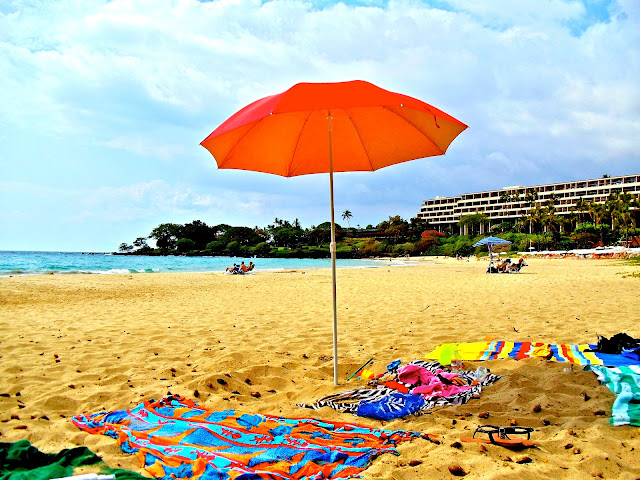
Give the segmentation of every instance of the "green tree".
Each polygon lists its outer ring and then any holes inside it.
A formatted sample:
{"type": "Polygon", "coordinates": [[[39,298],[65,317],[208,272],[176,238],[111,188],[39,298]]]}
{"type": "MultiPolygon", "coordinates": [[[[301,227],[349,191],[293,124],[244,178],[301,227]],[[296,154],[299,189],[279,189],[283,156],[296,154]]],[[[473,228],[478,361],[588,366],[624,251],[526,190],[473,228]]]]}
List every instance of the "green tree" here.
{"type": "Polygon", "coordinates": [[[590,201],[588,205],[588,209],[592,219],[593,223],[596,228],[600,233],[600,241],[604,243],[604,234],[602,226],[602,221],[606,213],[606,208],[604,204],[601,204],[594,201],[590,201]]]}
{"type": "Polygon", "coordinates": [[[462,216],[458,222],[458,225],[461,227],[467,226],[470,235],[474,235],[479,234],[481,224],[482,225],[487,225],[489,222],[489,217],[483,212],[474,213],[462,216]]]}
{"type": "Polygon", "coordinates": [[[386,235],[392,237],[394,244],[397,244],[400,239],[405,239],[408,234],[409,230],[409,223],[401,218],[398,214],[397,216],[390,216],[388,221],[381,222],[377,227],[379,231],[384,231],[386,235]]]}
{"type": "Polygon", "coordinates": [[[244,246],[252,246],[264,241],[264,238],[257,234],[254,229],[247,227],[229,227],[219,239],[226,243],[236,242],[244,246]]]}
{"type": "Polygon", "coordinates": [[[262,242],[255,246],[253,250],[256,255],[261,256],[266,256],[270,254],[271,252],[271,248],[268,243],[264,242],[262,242]]]}
{"type": "Polygon", "coordinates": [[[347,221],[348,222],[349,228],[351,228],[350,223],[350,219],[352,218],[352,214],[349,210],[345,210],[342,215],[342,219],[347,221]]]}
{"type": "Polygon", "coordinates": [[[422,234],[427,228],[428,224],[426,220],[422,218],[414,217],[409,220],[409,236],[412,241],[416,241],[420,239],[422,234]]]}
{"type": "Polygon", "coordinates": [[[122,252],[128,252],[132,250],[133,250],[134,247],[126,243],[121,243],[119,246],[119,251],[122,252]]]}
{"type": "Polygon", "coordinates": [[[148,249],[149,247],[147,243],[146,242],[147,238],[145,237],[137,237],[133,243],[133,246],[139,249],[148,249]]]}
{"type": "Polygon", "coordinates": [[[543,207],[538,203],[534,204],[536,205],[529,211],[528,219],[529,218],[530,234],[537,233],[537,225],[542,225],[542,221],[545,213],[543,207]]]}
{"type": "Polygon", "coordinates": [[[236,255],[240,252],[241,246],[239,242],[237,241],[233,241],[228,243],[225,249],[225,251],[231,255],[236,255]]]}
{"type": "Polygon", "coordinates": [[[180,232],[180,236],[183,238],[191,239],[195,245],[194,249],[203,250],[209,242],[215,240],[217,236],[215,228],[209,226],[205,223],[199,220],[195,220],[184,225],[180,232]]]}
{"type": "Polygon", "coordinates": [[[287,227],[281,227],[274,230],[273,236],[274,242],[277,247],[284,247],[293,248],[302,245],[306,240],[308,238],[305,232],[301,228],[287,227]]]}
{"type": "Polygon", "coordinates": [[[575,203],[575,206],[573,207],[578,214],[580,223],[584,221],[583,217],[583,213],[588,211],[588,202],[586,202],[584,198],[580,197],[575,203]]]}
{"type": "Polygon", "coordinates": [[[559,239],[559,235],[561,223],[561,219],[556,214],[556,210],[555,205],[553,199],[549,199],[546,203],[546,206],[542,208],[541,216],[541,220],[543,225],[550,234],[554,248],[557,244],[559,239]]]}
{"type": "Polygon", "coordinates": [[[616,193],[612,193],[607,201],[609,211],[612,218],[612,229],[615,225],[623,228],[625,232],[625,241],[628,245],[629,237],[629,228],[633,222],[633,216],[631,210],[635,199],[633,195],[629,193],[616,193]]]}
{"type": "Polygon", "coordinates": [[[226,247],[226,243],[224,241],[220,240],[215,240],[211,242],[210,242],[206,245],[205,249],[213,253],[222,253],[226,247]]]}
{"type": "MultiPolygon", "coordinates": [[[[321,246],[323,244],[330,242],[331,232],[331,222],[323,222],[316,227],[312,227],[308,234],[309,241],[313,242],[317,247],[321,246]]],[[[342,237],[343,231],[342,227],[338,224],[335,224],[336,241],[342,237]]]]}
{"type": "Polygon", "coordinates": [[[513,231],[515,227],[514,223],[507,221],[506,221],[499,224],[493,225],[491,229],[491,233],[505,233],[513,231]]]}
{"type": "Polygon", "coordinates": [[[176,246],[176,250],[181,253],[187,253],[195,249],[196,245],[196,244],[192,239],[188,238],[181,238],[176,241],[175,246],[176,246]]]}
{"type": "Polygon", "coordinates": [[[171,223],[164,223],[153,229],[148,238],[154,238],[156,241],[156,245],[162,250],[169,250],[175,248],[175,244],[178,238],[182,228],[182,225],[171,223]]]}

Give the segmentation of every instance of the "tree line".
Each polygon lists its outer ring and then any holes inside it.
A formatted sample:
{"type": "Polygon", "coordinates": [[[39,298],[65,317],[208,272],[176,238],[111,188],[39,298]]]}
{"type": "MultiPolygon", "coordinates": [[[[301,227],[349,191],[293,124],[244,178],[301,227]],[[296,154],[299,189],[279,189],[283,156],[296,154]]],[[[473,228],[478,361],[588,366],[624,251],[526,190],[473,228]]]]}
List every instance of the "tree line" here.
{"type": "MultiPolygon", "coordinates": [[[[610,245],[639,234],[636,223],[640,207],[640,199],[628,193],[612,193],[604,203],[589,202],[579,199],[569,215],[559,215],[556,207],[558,200],[554,195],[544,202],[538,202],[537,192],[531,188],[522,199],[519,195],[501,194],[501,202],[528,203],[530,210],[515,221],[497,224],[488,229],[480,228],[489,225],[489,217],[483,212],[462,216],[457,224],[460,229],[466,228],[468,235],[460,235],[449,227],[441,233],[421,218],[404,219],[397,215],[374,225],[352,227],[350,222],[354,215],[348,210],[343,211],[342,218],[348,223],[347,227],[336,224],[337,255],[341,258],[354,258],[390,255],[466,255],[480,251],[471,245],[482,236],[481,231],[502,237],[512,242],[511,251],[526,251],[532,244],[537,250],[556,249],[589,248],[597,244],[610,245]]],[[[233,226],[226,224],[208,225],[199,219],[186,224],[164,223],[154,228],[147,237],[138,237],[131,244],[121,243],[118,252],[125,254],[160,255],[213,255],[275,257],[328,258],[331,229],[330,221],[304,229],[297,218],[292,221],[275,218],[272,224],[262,227],[233,226]],[[155,241],[155,248],[146,243],[151,239],[155,241]]]]}
{"type": "MultiPolygon", "coordinates": [[[[588,202],[583,198],[578,199],[568,215],[561,215],[557,213],[558,197],[553,193],[545,202],[538,202],[538,195],[535,190],[529,189],[523,198],[517,193],[510,195],[506,191],[500,193],[500,202],[505,203],[526,203],[530,210],[514,222],[505,222],[492,226],[491,233],[495,234],[516,233],[527,233],[534,236],[537,242],[553,249],[588,248],[596,244],[608,245],[621,241],[628,243],[631,236],[638,235],[637,218],[640,212],[640,197],[626,192],[612,192],[603,203],[592,201],[588,202]]],[[[467,226],[471,234],[479,232],[480,226],[489,224],[489,217],[482,212],[461,217],[458,223],[461,227],[467,226]]]]}
{"type": "MultiPolygon", "coordinates": [[[[331,231],[331,225],[329,221],[304,229],[298,219],[292,221],[276,218],[274,222],[264,227],[231,226],[225,223],[211,226],[200,220],[195,220],[186,224],[164,223],[154,228],[147,237],[138,237],[131,244],[123,243],[119,245],[119,252],[151,255],[218,255],[241,256],[295,256],[315,258],[323,258],[328,256],[331,231]],[[155,249],[146,242],[151,239],[155,241],[155,249]]],[[[418,241],[425,228],[425,222],[418,219],[405,220],[398,216],[393,216],[377,225],[368,225],[364,228],[350,226],[352,215],[347,209],[342,216],[349,226],[344,228],[339,224],[335,224],[338,255],[342,257],[357,257],[365,255],[389,253],[399,242],[418,241]],[[379,241],[369,242],[368,236],[377,238],[379,241]]]]}

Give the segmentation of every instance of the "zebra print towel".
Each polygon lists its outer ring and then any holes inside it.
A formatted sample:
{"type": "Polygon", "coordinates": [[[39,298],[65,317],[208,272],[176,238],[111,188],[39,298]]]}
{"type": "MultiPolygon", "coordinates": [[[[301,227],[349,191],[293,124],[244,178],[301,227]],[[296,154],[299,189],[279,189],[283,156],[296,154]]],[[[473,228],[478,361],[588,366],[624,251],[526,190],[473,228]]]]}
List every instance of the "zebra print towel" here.
{"type": "MultiPolygon", "coordinates": [[[[437,393],[428,395],[403,393],[416,386],[416,384],[409,385],[398,381],[398,370],[403,368],[395,362],[388,367],[387,371],[381,379],[372,380],[367,388],[361,388],[323,397],[312,404],[298,404],[298,406],[315,410],[327,406],[339,411],[384,420],[403,417],[409,415],[419,415],[425,411],[436,406],[451,405],[461,405],[467,403],[471,398],[479,396],[482,388],[496,382],[501,377],[489,373],[481,379],[477,378],[475,371],[458,371],[458,377],[466,382],[471,387],[457,393],[446,396],[437,393]],[[388,387],[393,384],[395,388],[388,387]]],[[[439,363],[416,360],[406,365],[415,365],[423,368],[434,374],[446,369],[439,363]]]]}

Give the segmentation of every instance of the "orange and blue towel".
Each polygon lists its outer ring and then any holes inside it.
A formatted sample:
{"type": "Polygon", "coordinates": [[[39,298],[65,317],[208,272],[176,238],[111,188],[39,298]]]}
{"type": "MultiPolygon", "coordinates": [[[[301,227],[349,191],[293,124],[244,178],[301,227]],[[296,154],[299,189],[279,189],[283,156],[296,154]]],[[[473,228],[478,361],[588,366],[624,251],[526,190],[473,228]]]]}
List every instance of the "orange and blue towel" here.
{"type": "Polygon", "coordinates": [[[594,365],[617,366],[640,365],[640,361],[621,355],[607,354],[591,351],[598,345],[584,344],[550,344],[539,342],[512,342],[495,340],[482,342],[445,344],[440,344],[431,352],[425,355],[425,359],[439,359],[453,350],[457,350],[462,360],[471,361],[479,361],[509,358],[520,360],[528,358],[543,358],[550,361],[563,362],[568,362],[581,365],[594,365]]]}
{"type": "Polygon", "coordinates": [[[108,435],[118,440],[123,451],[136,454],[145,470],[156,478],[164,479],[187,478],[192,480],[203,479],[297,479],[302,480],[355,478],[369,465],[374,458],[385,453],[398,454],[395,445],[422,435],[416,432],[382,430],[349,423],[324,421],[308,418],[293,418],[245,413],[233,410],[215,411],[199,406],[194,402],[177,396],[170,396],[157,401],[146,401],[133,409],[74,416],[72,422],[87,433],[108,435]]]}

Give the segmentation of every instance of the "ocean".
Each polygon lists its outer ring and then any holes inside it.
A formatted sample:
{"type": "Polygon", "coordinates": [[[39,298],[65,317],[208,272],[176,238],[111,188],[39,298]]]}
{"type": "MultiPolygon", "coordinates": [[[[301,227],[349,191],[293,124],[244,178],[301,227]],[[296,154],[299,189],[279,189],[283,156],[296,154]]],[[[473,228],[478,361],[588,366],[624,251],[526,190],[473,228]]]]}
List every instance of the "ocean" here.
{"type": "MultiPolygon", "coordinates": [[[[227,266],[231,266],[235,263],[253,261],[256,265],[254,272],[294,269],[307,269],[330,268],[330,259],[290,259],[268,258],[216,257],[150,256],[114,255],[107,253],[70,252],[5,251],[0,251],[0,277],[24,275],[51,274],[132,274],[178,272],[224,272],[227,266]]],[[[407,265],[402,261],[387,261],[368,259],[364,260],[340,259],[336,262],[337,268],[363,268],[380,266],[385,262],[387,267],[391,262],[394,266],[407,265]]]]}

